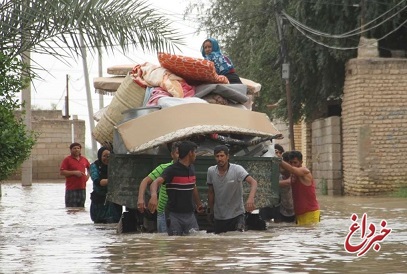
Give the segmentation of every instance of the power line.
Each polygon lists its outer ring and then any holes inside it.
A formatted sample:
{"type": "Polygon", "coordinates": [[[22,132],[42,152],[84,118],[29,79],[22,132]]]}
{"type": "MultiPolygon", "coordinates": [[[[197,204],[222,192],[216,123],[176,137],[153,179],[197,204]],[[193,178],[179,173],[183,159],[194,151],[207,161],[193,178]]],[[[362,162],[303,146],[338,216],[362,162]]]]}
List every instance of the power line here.
{"type": "MultiPolygon", "coordinates": [[[[360,46],[350,47],[344,47],[332,46],[317,40],[317,38],[312,37],[307,34],[305,30],[312,30],[314,35],[325,36],[321,34],[326,34],[328,38],[344,38],[352,36],[363,33],[364,31],[350,35],[333,35],[320,32],[313,29],[295,20],[291,20],[292,18],[287,13],[283,12],[284,16],[286,16],[291,25],[307,38],[316,43],[320,45],[331,49],[340,50],[349,50],[358,49],[360,46]]],[[[398,30],[405,24],[407,23],[407,19],[402,23],[392,30],[385,34],[381,37],[376,39],[378,41],[382,40],[398,30]]],[[[368,23],[352,31],[346,33],[344,34],[348,34],[356,30],[363,29],[363,27],[380,18],[385,14],[394,9],[394,7],[384,13],[368,23]]],[[[407,8],[405,5],[400,11],[388,18],[384,19],[382,23],[389,20],[389,18],[392,18],[397,15],[402,11],[407,8]]],[[[407,0],[403,0],[396,5],[399,5],[407,0]]],[[[373,29],[369,28],[368,30],[373,29]]],[[[381,24],[375,25],[377,26],[381,24]]]]}
{"type": "Polygon", "coordinates": [[[313,34],[329,38],[347,38],[353,36],[359,35],[366,32],[376,28],[393,18],[399,14],[407,8],[407,5],[403,7],[394,14],[386,18],[379,23],[373,26],[366,29],[364,28],[381,18],[389,13],[400,5],[407,0],[403,0],[395,6],[369,22],[355,29],[341,34],[335,35],[319,31],[311,28],[303,24],[289,15],[284,11],[282,13],[289,22],[293,25],[300,27],[300,28],[313,34]]]}
{"type": "MultiPolygon", "coordinates": [[[[341,47],[331,46],[321,42],[308,35],[305,33],[300,29],[295,26],[294,27],[306,37],[316,43],[323,46],[331,49],[342,50],[349,50],[358,49],[359,47],[360,46],[350,47],[341,47]]],[[[399,29],[406,23],[407,23],[407,19],[403,22],[397,27],[391,31],[381,37],[376,39],[378,41],[385,39],[387,37],[398,30],[399,29]]]]}

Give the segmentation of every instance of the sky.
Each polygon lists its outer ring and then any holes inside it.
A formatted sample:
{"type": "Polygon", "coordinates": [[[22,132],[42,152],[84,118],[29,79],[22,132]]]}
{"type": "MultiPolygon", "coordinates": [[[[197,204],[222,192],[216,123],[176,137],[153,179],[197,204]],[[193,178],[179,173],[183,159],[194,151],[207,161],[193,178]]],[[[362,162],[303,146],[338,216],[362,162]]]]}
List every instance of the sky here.
{"type": "MultiPolygon", "coordinates": [[[[70,60],[68,65],[61,62],[51,56],[45,56],[36,54],[32,54],[32,59],[50,73],[42,72],[39,74],[43,80],[35,80],[32,86],[31,103],[33,109],[50,109],[54,106],[65,115],[65,99],[67,87],[66,75],[69,76],[68,86],[69,94],[69,112],[70,116],[77,115],[79,120],[85,120],[86,130],[86,147],[92,147],[92,141],[89,119],[86,89],[84,76],[82,59],[74,60],[70,60]]],[[[174,27],[185,35],[186,45],[179,48],[183,51],[175,53],[193,57],[201,57],[200,50],[201,43],[207,38],[205,33],[196,34],[197,26],[193,21],[183,22],[183,12],[186,6],[189,1],[181,0],[147,0],[156,11],[174,21],[174,27]]],[[[118,48],[113,55],[104,53],[102,58],[103,76],[109,76],[107,73],[107,68],[115,65],[132,64],[141,64],[145,62],[149,62],[159,64],[156,55],[148,54],[136,50],[132,50],[125,55],[118,48]]],[[[91,94],[92,98],[93,112],[99,111],[99,94],[95,92],[93,85],[93,78],[98,77],[98,69],[99,65],[97,56],[87,53],[87,62],[89,74],[91,94]]],[[[103,101],[105,106],[109,104],[113,97],[112,95],[103,95],[103,101]]]]}

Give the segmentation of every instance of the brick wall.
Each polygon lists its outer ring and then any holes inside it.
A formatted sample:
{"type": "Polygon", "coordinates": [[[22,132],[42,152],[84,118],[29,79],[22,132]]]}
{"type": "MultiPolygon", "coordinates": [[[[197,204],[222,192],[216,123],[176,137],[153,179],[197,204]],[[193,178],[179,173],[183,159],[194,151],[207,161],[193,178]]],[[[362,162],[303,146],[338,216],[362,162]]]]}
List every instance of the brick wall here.
{"type": "MultiPolygon", "coordinates": [[[[299,123],[294,125],[294,143],[296,150],[300,151],[303,155],[303,162],[304,166],[306,166],[311,169],[312,168],[311,163],[312,163],[311,154],[311,143],[310,141],[311,127],[304,122],[299,123]]],[[[281,120],[277,119],[273,119],[273,124],[283,135],[285,139],[279,140],[274,141],[282,146],[287,151],[291,149],[290,146],[289,129],[287,123],[281,120]]]]}
{"type": "Polygon", "coordinates": [[[302,152],[303,156],[303,165],[305,166],[313,172],[312,167],[312,123],[308,123],[304,121],[301,124],[301,147],[300,151],[302,152]]]}
{"type": "MultiPolygon", "coordinates": [[[[59,179],[63,179],[63,177],[59,175],[59,168],[62,161],[66,156],[70,154],[69,146],[72,142],[72,136],[76,142],[82,143],[82,153],[85,153],[85,121],[76,119],[68,120],[62,118],[62,111],[58,110],[32,110],[32,129],[39,134],[37,142],[32,151],[32,163],[33,167],[32,174],[33,180],[59,179]]],[[[15,180],[21,180],[21,169],[10,179],[15,180]]]]}
{"type": "Polygon", "coordinates": [[[393,191],[402,186],[407,186],[407,170],[404,159],[407,153],[407,59],[399,59],[374,58],[370,59],[352,59],[347,64],[342,107],[343,149],[343,166],[344,188],[345,194],[354,195],[379,195],[393,191]]]}
{"type": "Polygon", "coordinates": [[[304,153],[302,150],[302,139],[303,141],[302,134],[302,122],[297,123],[299,124],[295,124],[293,129],[294,133],[294,140],[295,150],[302,151],[300,152],[304,153]]]}

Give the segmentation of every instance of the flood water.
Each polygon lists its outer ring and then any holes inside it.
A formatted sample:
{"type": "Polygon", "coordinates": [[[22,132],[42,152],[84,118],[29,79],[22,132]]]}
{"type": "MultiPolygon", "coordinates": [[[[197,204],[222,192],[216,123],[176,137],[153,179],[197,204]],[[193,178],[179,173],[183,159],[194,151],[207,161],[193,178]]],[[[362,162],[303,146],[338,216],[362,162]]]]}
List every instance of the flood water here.
{"type": "MultiPolygon", "coordinates": [[[[20,182],[2,184],[2,195],[0,199],[0,273],[407,273],[407,198],[371,198],[318,196],[322,214],[322,221],[318,226],[308,227],[270,223],[267,231],[257,231],[235,232],[218,235],[211,234],[201,231],[194,235],[179,237],[169,237],[164,234],[117,234],[115,224],[92,224],[89,215],[90,199],[87,200],[85,209],[67,209],[64,205],[64,183],[62,182],[36,183],[28,187],[23,187],[20,182]],[[380,242],[380,250],[376,251],[372,248],[364,255],[359,257],[354,253],[349,253],[345,250],[344,243],[352,223],[351,216],[355,212],[361,221],[364,212],[367,217],[367,224],[374,223],[378,234],[382,219],[387,220],[387,227],[392,229],[391,233],[380,242]]],[[[356,232],[351,244],[355,245],[363,240],[356,232]]],[[[88,182],[87,194],[91,193],[91,183],[88,182]]]]}

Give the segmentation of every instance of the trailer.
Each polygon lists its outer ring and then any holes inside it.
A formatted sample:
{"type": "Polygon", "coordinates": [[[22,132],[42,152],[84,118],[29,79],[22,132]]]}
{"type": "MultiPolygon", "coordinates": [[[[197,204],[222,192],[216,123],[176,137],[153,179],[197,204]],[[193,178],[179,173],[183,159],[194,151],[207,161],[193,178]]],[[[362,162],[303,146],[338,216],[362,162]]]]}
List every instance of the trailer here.
{"type": "MultiPolygon", "coordinates": [[[[171,161],[170,154],[166,147],[172,142],[182,140],[192,140],[198,144],[198,155],[194,164],[197,178],[197,187],[203,204],[207,205],[207,195],[206,174],[208,167],[216,164],[213,154],[213,146],[217,144],[225,144],[231,147],[230,161],[243,166],[258,183],[258,187],[255,202],[257,208],[268,206],[275,206],[279,204],[279,165],[280,159],[274,155],[274,140],[282,137],[280,132],[275,128],[266,114],[223,105],[190,103],[169,107],[164,109],[156,108],[150,112],[143,108],[139,108],[132,111],[134,117],[126,117],[114,129],[113,151],[109,163],[109,185],[107,199],[112,202],[125,206],[128,217],[135,220],[138,224],[134,229],[154,232],[154,217],[147,213],[141,216],[137,209],[138,190],[140,183],[157,165],[171,161]]],[[[207,210],[204,214],[197,214],[198,223],[203,231],[211,227],[207,210]]],[[[245,200],[249,192],[249,185],[244,190],[245,200]]]]}

